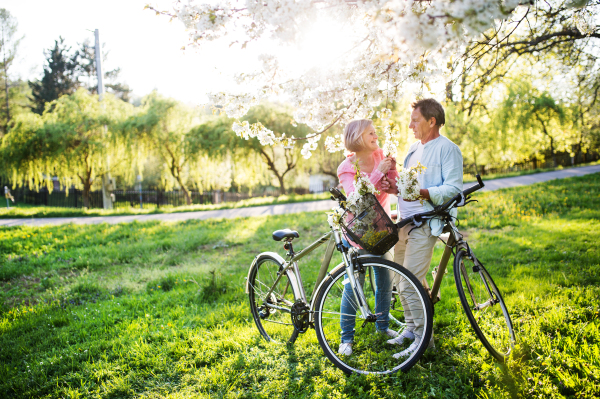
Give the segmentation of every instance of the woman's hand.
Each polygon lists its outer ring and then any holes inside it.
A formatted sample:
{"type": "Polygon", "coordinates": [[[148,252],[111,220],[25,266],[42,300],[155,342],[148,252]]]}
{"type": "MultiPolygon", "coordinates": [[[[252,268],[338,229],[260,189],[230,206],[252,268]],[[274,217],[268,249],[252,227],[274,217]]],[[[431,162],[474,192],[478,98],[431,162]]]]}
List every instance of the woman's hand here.
{"type": "Polygon", "coordinates": [[[392,167],[394,164],[395,166],[395,162],[392,157],[387,157],[382,160],[379,164],[377,169],[385,175],[392,167]]]}

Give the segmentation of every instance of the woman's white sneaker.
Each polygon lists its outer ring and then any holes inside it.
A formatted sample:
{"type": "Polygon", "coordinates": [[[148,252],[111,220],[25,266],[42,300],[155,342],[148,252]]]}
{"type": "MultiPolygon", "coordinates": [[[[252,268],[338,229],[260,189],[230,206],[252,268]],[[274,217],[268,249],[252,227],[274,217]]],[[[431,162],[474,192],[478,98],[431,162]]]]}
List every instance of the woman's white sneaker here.
{"type": "Polygon", "coordinates": [[[404,343],[404,340],[414,341],[415,340],[415,336],[412,331],[406,330],[406,328],[403,332],[394,338],[387,341],[388,344],[400,345],[404,343]]]}
{"type": "Polygon", "coordinates": [[[339,347],[338,352],[341,356],[342,355],[348,356],[352,354],[352,343],[341,343],[339,347]]]}

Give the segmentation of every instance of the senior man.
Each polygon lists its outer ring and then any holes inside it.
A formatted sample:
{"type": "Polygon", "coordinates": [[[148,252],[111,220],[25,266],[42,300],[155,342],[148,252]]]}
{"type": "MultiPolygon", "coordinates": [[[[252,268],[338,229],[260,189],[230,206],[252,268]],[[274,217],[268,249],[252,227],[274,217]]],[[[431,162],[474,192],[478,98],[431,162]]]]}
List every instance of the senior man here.
{"type": "MultiPolygon", "coordinates": [[[[445,113],[441,104],[434,99],[424,99],[413,103],[409,128],[413,130],[416,142],[411,145],[403,164],[404,169],[414,166],[419,162],[427,168],[419,177],[421,201],[406,201],[398,196],[398,217],[404,219],[419,213],[430,211],[435,206],[442,204],[463,190],[463,161],[461,152],[457,145],[439,133],[445,122],[445,113]]],[[[395,262],[402,265],[416,276],[419,281],[424,281],[432,260],[434,246],[443,229],[443,222],[438,219],[434,219],[417,228],[411,223],[399,230],[399,241],[395,247],[395,262]]],[[[405,312],[406,328],[397,338],[386,341],[390,344],[401,344],[405,340],[414,341],[408,348],[393,356],[402,358],[418,348],[424,329],[424,310],[407,299],[416,293],[409,285],[401,283],[399,288],[405,312]]],[[[390,182],[389,193],[397,194],[398,190],[395,182],[390,182]]],[[[434,347],[433,336],[428,347],[434,347]]]]}

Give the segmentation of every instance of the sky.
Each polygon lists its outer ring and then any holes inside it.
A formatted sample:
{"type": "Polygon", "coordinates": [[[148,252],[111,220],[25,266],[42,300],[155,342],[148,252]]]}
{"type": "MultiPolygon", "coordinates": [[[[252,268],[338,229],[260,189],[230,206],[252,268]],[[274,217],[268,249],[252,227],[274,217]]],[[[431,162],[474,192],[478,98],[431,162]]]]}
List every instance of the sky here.
{"type": "Polygon", "coordinates": [[[109,55],[103,65],[105,71],[120,67],[121,71],[118,82],[128,84],[133,91],[133,96],[141,97],[156,89],[161,94],[184,102],[192,106],[208,103],[207,92],[237,91],[232,77],[235,72],[249,73],[260,69],[259,54],[268,52],[277,52],[281,67],[298,76],[311,68],[343,61],[352,47],[353,26],[342,21],[326,20],[314,20],[300,44],[284,47],[267,42],[252,43],[244,50],[229,46],[223,42],[209,42],[200,49],[190,45],[187,32],[181,22],[162,15],[158,16],[151,10],[143,10],[148,1],[159,10],[170,10],[174,0],[105,0],[101,1],[81,0],[0,0],[0,7],[7,9],[18,21],[18,34],[23,36],[11,77],[32,80],[41,78],[45,61],[44,51],[53,47],[55,42],[61,35],[68,45],[75,47],[88,38],[93,45],[95,29],[99,29],[101,41],[109,55]]]}
{"type": "MultiPolygon", "coordinates": [[[[148,1],[142,0],[105,0],[101,1],[79,0],[0,0],[0,7],[7,9],[18,21],[18,35],[24,36],[19,48],[12,78],[41,79],[45,59],[43,51],[54,46],[54,41],[61,36],[73,47],[87,39],[94,43],[94,29],[100,29],[100,39],[109,55],[103,66],[106,71],[120,66],[121,70],[119,81],[128,84],[136,96],[142,96],[156,89],[162,94],[190,104],[201,104],[207,102],[206,93],[232,89],[232,82],[228,77],[241,61],[249,67],[258,66],[255,55],[242,53],[238,50],[228,48],[222,44],[212,43],[201,50],[190,48],[180,50],[190,42],[182,23],[176,20],[169,22],[169,17],[156,15],[152,10],[143,10],[148,1]]],[[[172,2],[165,0],[150,2],[166,11],[172,2]]]]}

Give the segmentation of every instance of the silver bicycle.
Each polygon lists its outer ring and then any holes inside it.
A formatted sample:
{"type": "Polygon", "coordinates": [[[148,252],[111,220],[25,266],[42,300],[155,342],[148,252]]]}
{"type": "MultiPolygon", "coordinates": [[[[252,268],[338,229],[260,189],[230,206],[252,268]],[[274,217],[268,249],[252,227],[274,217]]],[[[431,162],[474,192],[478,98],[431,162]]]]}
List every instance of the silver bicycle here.
{"type": "MultiPolygon", "coordinates": [[[[291,241],[299,236],[295,230],[279,230],[273,233],[273,240],[284,241],[286,259],[273,252],[260,253],[254,260],[249,270],[246,286],[253,318],[259,331],[266,340],[283,343],[293,343],[300,334],[314,327],[319,342],[326,356],[345,373],[386,374],[401,370],[406,372],[417,362],[427,348],[432,332],[432,304],[423,286],[408,270],[397,264],[373,255],[360,255],[358,250],[344,246],[341,232],[337,227],[330,225],[330,231],[304,249],[296,252],[291,241]],[[423,336],[416,346],[408,350],[411,341],[399,346],[386,343],[391,337],[377,330],[384,330],[389,322],[389,328],[401,332],[405,327],[405,311],[418,309],[423,316],[417,319],[423,330],[423,336]],[[307,298],[298,264],[301,259],[325,243],[327,247],[311,298],[307,298]],[[353,335],[352,354],[348,356],[338,354],[342,333],[353,335]],[[335,249],[341,253],[343,262],[327,272],[335,249]],[[389,292],[378,291],[377,281],[385,281],[386,288],[391,290],[391,302],[388,307],[389,292]],[[342,298],[346,294],[345,306],[342,310],[342,298]]],[[[343,204],[345,198],[339,191],[332,189],[333,198],[343,204]]]]}

